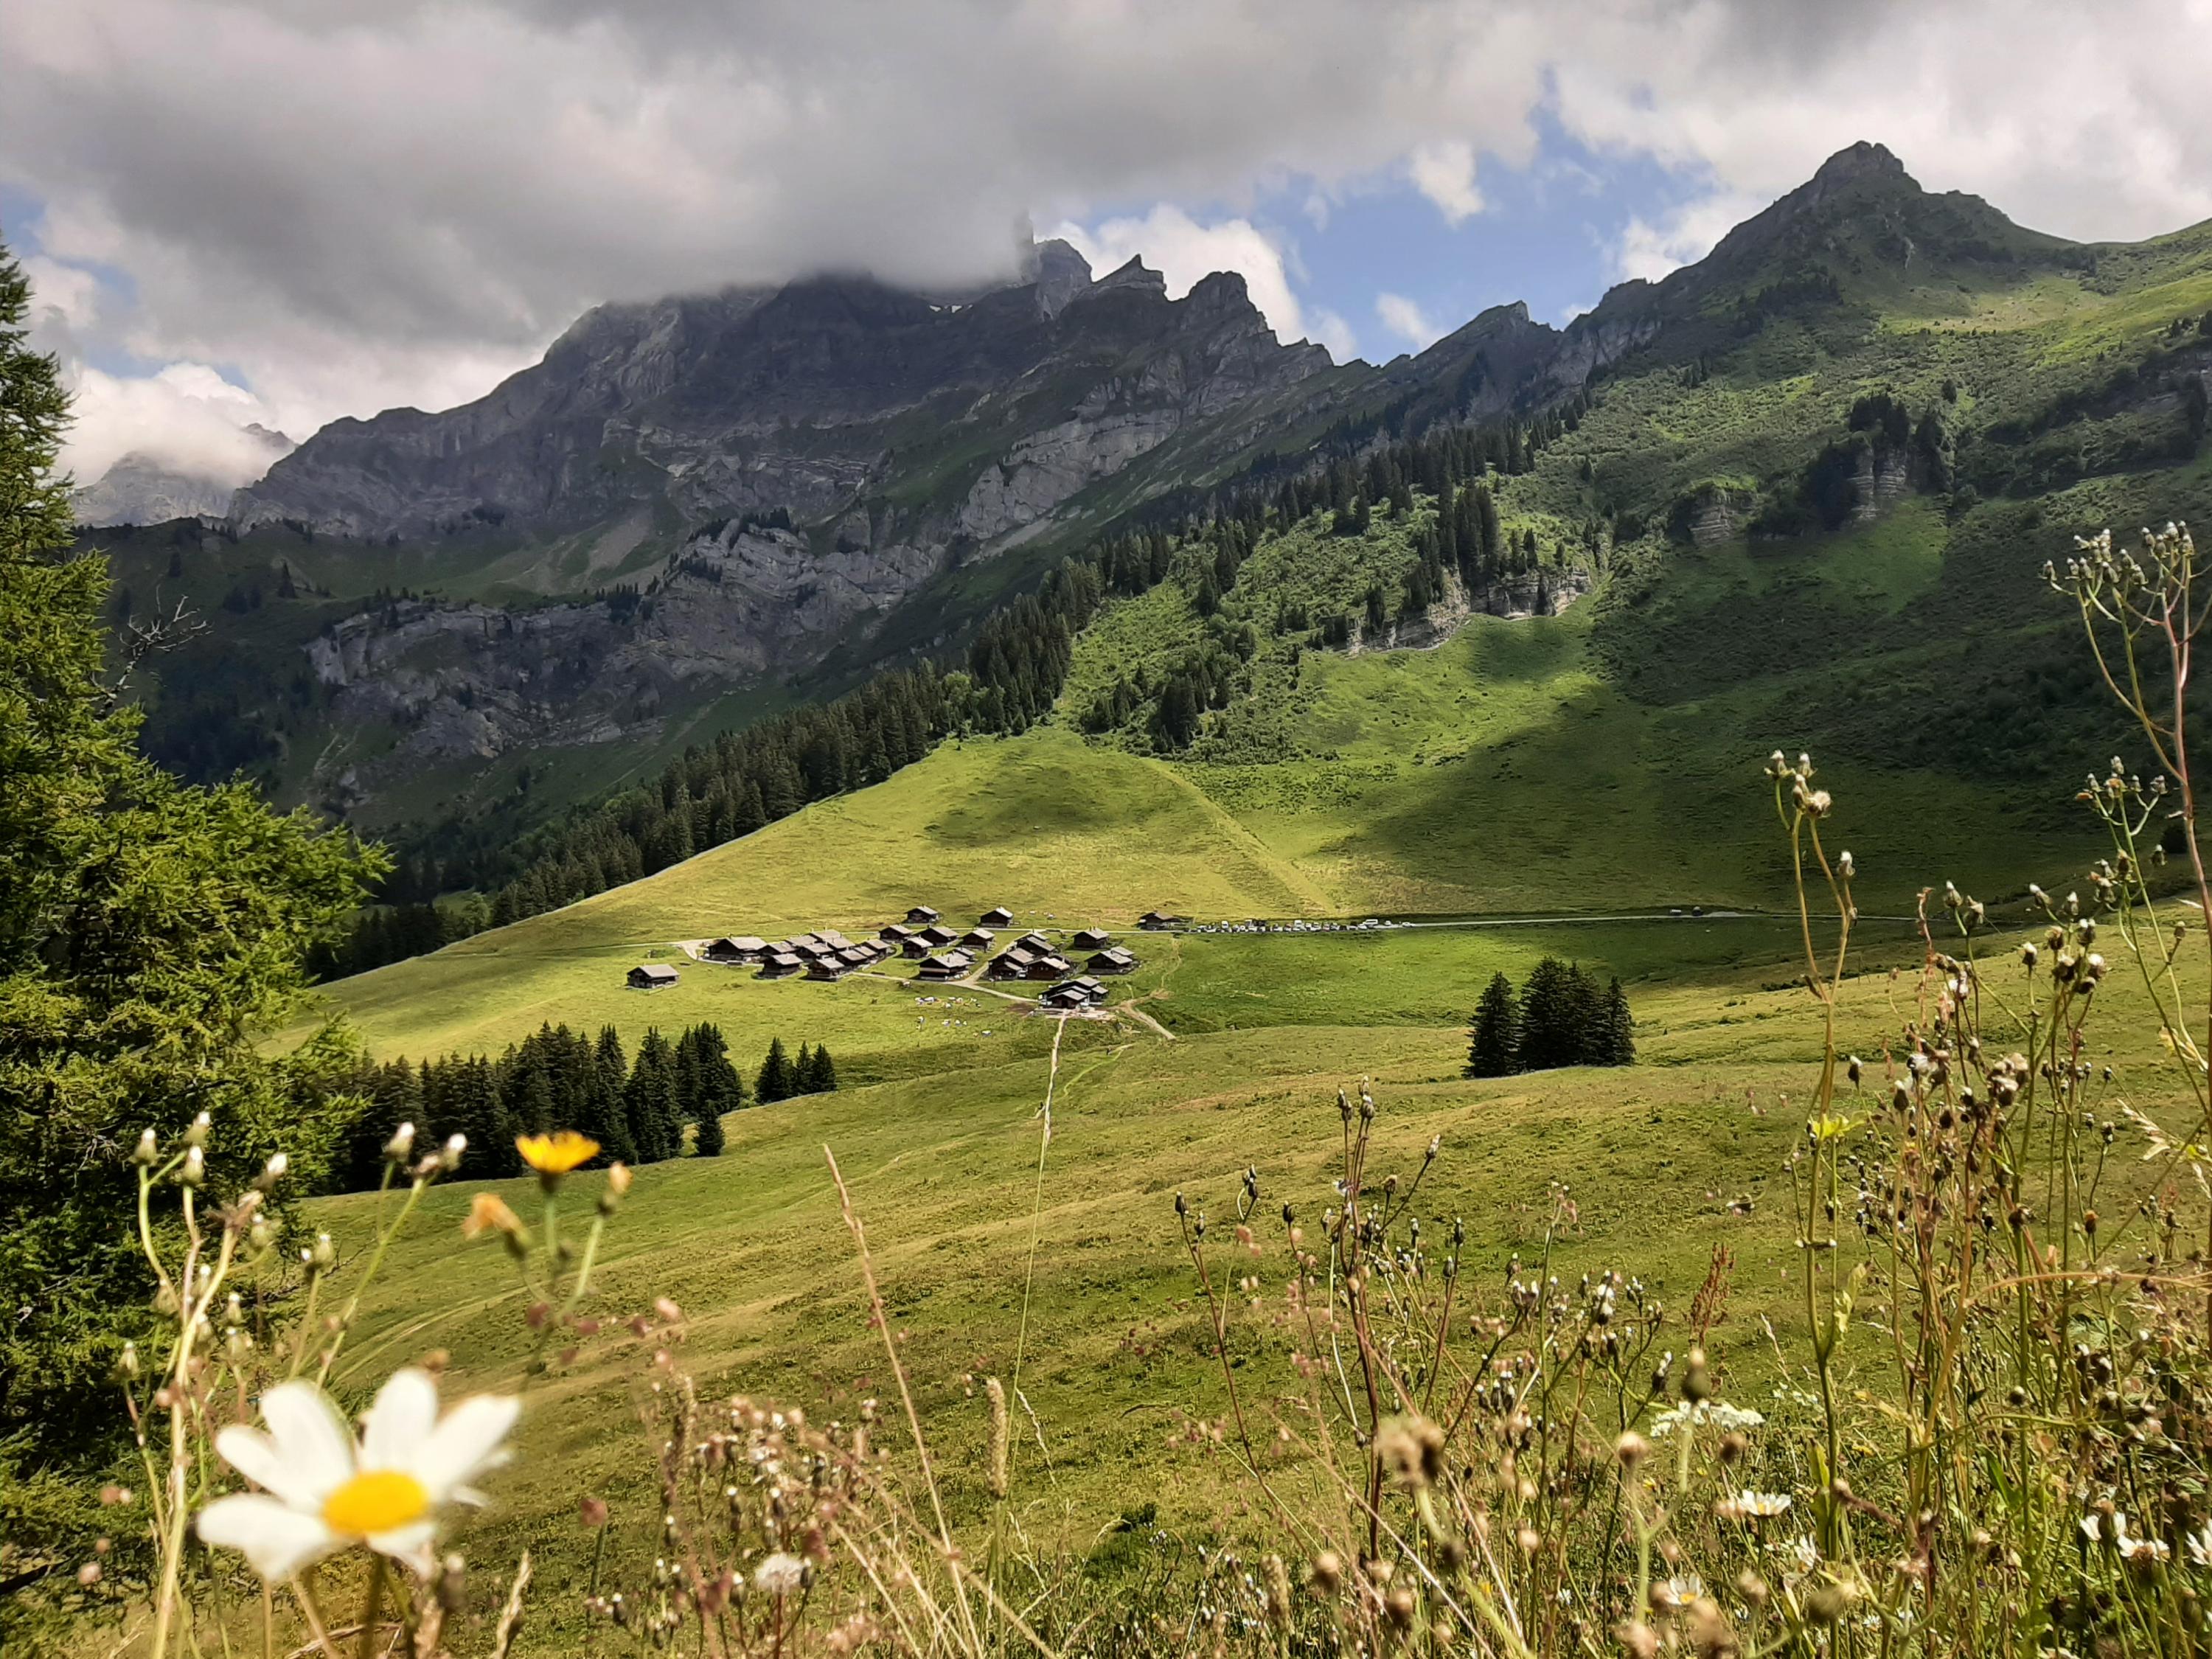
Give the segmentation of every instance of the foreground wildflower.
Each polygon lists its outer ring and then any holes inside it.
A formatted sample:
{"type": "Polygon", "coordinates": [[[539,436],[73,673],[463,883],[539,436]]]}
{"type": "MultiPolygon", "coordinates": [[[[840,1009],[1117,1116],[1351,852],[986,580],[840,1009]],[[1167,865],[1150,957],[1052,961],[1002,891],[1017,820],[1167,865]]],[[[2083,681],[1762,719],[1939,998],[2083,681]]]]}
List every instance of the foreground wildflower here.
{"type": "Polygon", "coordinates": [[[1776,1517],[1784,1513],[1791,1507],[1792,1500],[1789,1494],[1765,1492],[1747,1489],[1720,1500],[1716,1505],[1716,1515],[1724,1521],[1753,1521],[1776,1517]]]}
{"type": "Polygon", "coordinates": [[[516,1397],[479,1395],[463,1401],[441,1419],[436,1386],[427,1372],[411,1368],[396,1372],[380,1389],[365,1419],[358,1445],[329,1396],[311,1382],[290,1381],[267,1390],[259,1404],[268,1432],[235,1424],[220,1431],[216,1445],[223,1458],[266,1492],[227,1495],[201,1510],[197,1528],[204,1543],[240,1550],[265,1579],[288,1580],[307,1565],[359,1542],[403,1562],[427,1578],[435,1568],[432,1546],[440,1510],[453,1502],[481,1502],[466,1483],[504,1459],[503,1443],[520,1409],[516,1397]]]}
{"type": "Polygon", "coordinates": [[[788,1553],[776,1552],[766,1556],[755,1569],[755,1584],[761,1591],[774,1597],[783,1598],[796,1592],[803,1584],[805,1564],[788,1553]]]}
{"type": "Polygon", "coordinates": [[[517,1137],[516,1146],[525,1162],[547,1181],[556,1180],[586,1164],[601,1151],[599,1142],[572,1130],[561,1130],[547,1134],[529,1134],[517,1137]]]}

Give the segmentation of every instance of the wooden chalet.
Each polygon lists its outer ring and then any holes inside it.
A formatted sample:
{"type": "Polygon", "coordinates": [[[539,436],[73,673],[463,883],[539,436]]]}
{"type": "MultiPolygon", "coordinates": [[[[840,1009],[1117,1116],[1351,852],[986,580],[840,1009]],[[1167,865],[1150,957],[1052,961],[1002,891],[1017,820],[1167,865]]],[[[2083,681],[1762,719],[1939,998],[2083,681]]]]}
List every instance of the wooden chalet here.
{"type": "Polygon", "coordinates": [[[979,919],[979,927],[995,929],[1011,926],[1014,920],[1012,913],[1003,906],[994,908],[985,912],[979,919]]]}
{"type": "Polygon", "coordinates": [[[879,930],[878,938],[896,946],[902,944],[913,930],[902,923],[888,923],[879,930]]]}
{"type": "Polygon", "coordinates": [[[1032,981],[1060,979],[1074,972],[1073,964],[1055,952],[1036,957],[1024,972],[1023,977],[1032,981]]]}
{"type": "Polygon", "coordinates": [[[909,959],[919,959],[931,955],[936,948],[919,933],[910,933],[898,944],[900,954],[909,959]]]}
{"type": "Polygon", "coordinates": [[[774,951],[764,958],[757,976],[765,979],[777,979],[791,977],[805,971],[806,960],[794,951],[774,951]]]}
{"type": "Polygon", "coordinates": [[[1047,954],[1056,949],[1051,940],[1042,933],[1032,930],[1015,940],[1013,948],[1025,950],[1033,954],[1047,954]]]}
{"type": "Polygon", "coordinates": [[[979,927],[970,930],[957,942],[962,949],[979,952],[990,950],[994,944],[996,936],[993,930],[987,927],[979,927]]]}
{"type": "Polygon", "coordinates": [[[1086,961],[1085,967],[1093,975],[1125,975],[1133,972],[1141,963],[1127,949],[1117,946],[1094,954],[1086,961]]]}
{"type": "Polygon", "coordinates": [[[1149,910],[1138,922],[1139,928],[1148,931],[1163,931],[1175,929],[1187,925],[1187,918],[1149,910]]]}
{"type": "Polygon", "coordinates": [[[917,905],[909,909],[904,919],[908,925],[919,927],[934,924],[940,920],[940,913],[934,908],[925,905],[917,905]]]}
{"type": "Polygon", "coordinates": [[[1041,997],[1040,1000],[1044,1006],[1057,1008],[1079,1008],[1095,1006],[1103,1001],[1106,994],[1105,988],[1094,978],[1079,977],[1054,985],[1041,997]]]}
{"type": "Polygon", "coordinates": [[[717,963],[743,964],[757,963],[769,954],[769,947],[765,940],[755,936],[726,936],[711,940],[702,948],[702,954],[706,960],[717,963]]]}
{"type": "Polygon", "coordinates": [[[627,984],[631,988],[652,990],[672,986],[678,982],[680,975],[675,968],[663,964],[649,963],[632,968],[627,975],[627,984]]]}
{"type": "Polygon", "coordinates": [[[1099,928],[1088,927],[1077,931],[1073,936],[1071,942],[1075,950],[1097,951],[1106,949],[1113,942],[1111,934],[1099,928]]]}
{"type": "Polygon", "coordinates": [[[990,977],[1000,979],[1021,979],[1028,976],[1028,970],[1036,959],[1036,953],[1014,946],[992,959],[988,970],[990,977]]]}
{"type": "Polygon", "coordinates": [[[957,935],[951,929],[941,925],[933,925],[919,931],[915,936],[934,950],[941,950],[957,943],[957,935]]]}
{"type": "Polygon", "coordinates": [[[916,979],[936,981],[958,980],[973,967],[974,957],[965,951],[955,950],[923,957],[916,975],[916,979]]]}

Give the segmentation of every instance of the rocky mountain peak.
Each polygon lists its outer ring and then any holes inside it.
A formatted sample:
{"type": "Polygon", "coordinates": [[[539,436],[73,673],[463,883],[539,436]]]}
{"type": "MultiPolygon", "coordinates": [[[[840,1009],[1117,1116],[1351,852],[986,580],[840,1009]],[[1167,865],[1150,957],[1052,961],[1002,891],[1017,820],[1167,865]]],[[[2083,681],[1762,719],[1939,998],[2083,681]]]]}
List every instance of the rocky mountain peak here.
{"type": "Polygon", "coordinates": [[[1164,274],[1145,265],[1140,256],[1133,256],[1128,261],[1094,284],[1097,291],[1128,289],[1151,291],[1165,297],[1165,279],[1164,274]]]}

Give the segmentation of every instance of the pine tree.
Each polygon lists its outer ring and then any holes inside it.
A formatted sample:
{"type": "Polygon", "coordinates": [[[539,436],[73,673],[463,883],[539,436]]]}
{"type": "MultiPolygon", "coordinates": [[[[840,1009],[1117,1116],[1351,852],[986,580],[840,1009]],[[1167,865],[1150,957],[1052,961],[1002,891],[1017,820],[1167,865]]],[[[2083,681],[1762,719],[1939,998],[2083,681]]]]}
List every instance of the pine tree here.
{"type": "Polygon", "coordinates": [[[1547,957],[1535,964],[1524,984],[1520,999],[1520,1029],[1516,1055],[1520,1070],[1543,1070],[1577,1064],[1580,1060],[1583,1039],[1582,1013],[1574,984],[1573,970],[1555,957],[1547,957]]]}
{"type": "Polygon", "coordinates": [[[788,1098],[796,1091],[791,1062],[779,1037],[773,1039],[757,1075],[754,1092],[756,1100],[766,1103],[788,1098]]]}
{"type": "Polygon", "coordinates": [[[638,1159],[623,1095],[628,1067],[618,1031],[611,1024],[603,1027],[592,1052],[589,1088],[593,1127],[585,1131],[600,1141],[604,1157],[611,1162],[635,1163],[638,1159]]]}
{"type": "Polygon", "coordinates": [[[1595,1063],[1613,1066],[1625,1066],[1635,1063],[1635,1049],[1632,1014],[1618,976],[1612,978],[1607,997],[1602,1052],[1595,1063]]]}
{"type": "Polygon", "coordinates": [[[1504,1076],[1521,1069],[1518,1059],[1520,1012],[1512,985],[1503,972],[1495,973],[1481,996],[1470,1030],[1467,1076],[1478,1078],[1504,1076]]]}
{"type": "Polygon", "coordinates": [[[811,1091],[817,1093],[836,1091],[839,1086],[836,1067],[825,1045],[817,1044],[814,1055],[815,1073],[811,1091]]]}
{"type": "Polygon", "coordinates": [[[678,1074],[673,1049],[657,1028],[650,1028],[643,1039],[625,1090],[625,1103],[632,1138],[641,1163],[661,1161],[676,1156],[681,1146],[680,1105],[678,1096],[678,1074]]]}

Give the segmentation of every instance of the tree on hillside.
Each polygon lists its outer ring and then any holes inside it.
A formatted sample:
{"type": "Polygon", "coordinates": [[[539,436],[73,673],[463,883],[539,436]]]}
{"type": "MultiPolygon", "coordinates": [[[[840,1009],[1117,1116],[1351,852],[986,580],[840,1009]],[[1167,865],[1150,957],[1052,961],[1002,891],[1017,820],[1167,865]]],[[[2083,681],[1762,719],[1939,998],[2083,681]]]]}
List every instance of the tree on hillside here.
{"type": "Polygon", "coordinates": [[[1618,976],[1611,979],[1607,996],[1601,1045],[1594,1063],[1612,1066],[1624,1066],[1634,1063],[1635,1049],[1632,1014],[1618,976]]]}
{"type": "Polygon", "coordinates": [[[757,1077],[754,1095],[758,1103],[767,1103],[788,1098],[796,1091],[793,1068],[779,1036],[773,1038],[757,1077]]]}
{"type": "Polygon", "coordinates": [[[611,1024],[603,1026],[592,1050],[590,1086],[593,1126],[577,1126],[601,1143],[603,1158],[608,1162],[636,1163],[639,1156],[632,1136],[624,1093],[629,1067],[617,1029],[611,1024]]]}
{"type": "Polygon", "coordinates": [[[661,1161],[676,1156],[681,1148],[681,1110],[674,1050],[657,1028],[649,1028],[641,1042],[624,1094],[630,1134],[641,1164],[661,1161]]]}
{"type": "Polygon", "coordinates": [[[1520,1070],[1543,1070],[1579,1063],[1583,1043],[1582,1013],[1571,970],[1560,960],[1547,956],[1536,964],[1525,981],[1521,996],[1521,1021],[1516,1057],[1520,1070]]]}
{"type": "Polygon", "coordinates": [[[727,1056],[726,1042],[718,1027],[708,1022],[688,1029],[678,1042],[677,1052],[682,1110],[684,1119],[696,1125],[694,1149],[701,1156],[719,1156],[726,1142],[721,1117],[743,1105],[743,1083],[727,1056]]]}
{"type": "Polygon", "coordinates": [[[1494,974],[1481,997],[1470,1030],[1467,1076],[1480,1078],[1507,1075],[1519,1069],[1518,1055],[1520,1020],[1518,1001],[1510,981],[1502,971],[1494,974]]]}
{"type": "MultiPolygon", "coordinates": [[[[15,1564],[85,1559],[98,1517],[78,1511],[52,1482],[127,1447],[109,1376],[125,1340],[151,1340],[153,1285],[131,1225],[137,1178],[130,1157],[143,1129],[170,1147],[202,1109],[210,1113],[205,1195],[228,1202],[279,1149],[292,1160],[279,1200],[323,1178],[357,1104],[333,1094],[356,1062],[342,1042],[326,1036],[281,1059],[264,1053],[259,1040],[296,1008],[307,953],[360,903],[385,860],[301,813],[275,814],[246,782],[189,787],[148,762],[136,744],[141,714],[108,666],[106,560],[72,553],[69,481],[54,469],[70,410],[52,361],[27,345],[28,283],[0,246],[0,1529],[15,1564]],[[34,1433],[40,1476],[21,1466],[34,1433]]],[[[125,641],[123,664],[169,642],[142,632],[125,641]]]]}
{"type": "Polygon", "coordinates": [[[834,1091],[838,1086],[835,1066],[825,1045],[817,1044],[810,1054],[802,1050],[802,1060],[798,1069],[798,1093],[811,1094],[834,1091]]]}

